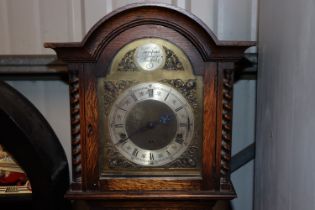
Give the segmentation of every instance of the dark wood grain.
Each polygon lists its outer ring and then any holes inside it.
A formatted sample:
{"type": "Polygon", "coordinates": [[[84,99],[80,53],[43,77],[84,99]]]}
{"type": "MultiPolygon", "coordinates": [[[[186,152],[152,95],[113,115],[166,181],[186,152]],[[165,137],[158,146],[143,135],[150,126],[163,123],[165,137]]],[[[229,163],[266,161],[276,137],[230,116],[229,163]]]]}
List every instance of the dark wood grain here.
{"type": "Polygon", "coordinates": [[[97,84],[94,72],[93,71],[93,65],[89,64],[85,64],[81,80],[84,82],[84,90],[85,96],[84,94],[85,112],[84,116],[85,118],[85,143],[83,148],[86,155],[84,164],[85,164],[84,176],[86,177],[86,182],[85,182],[87,190],[94,190],[98,188],[98,182],[99,170],[98,166],[99,144],[99,136],[98,103],[96,85],[97,84]]]}
{"type": "Polygon", "coordinates": [[[202,188],[205,190],[213,190],[215,186],[215,176],[216,158],[215,154],[216,148],[216,129],[215,129],[217,121],[217,112],[216,108],[217,104],[217,65],[216,61],[211,63],[207,63],[206,68],[204,72],[204,97],[203,101],[204,107],[204,112],[203,117],[204,115],[203,130],[203,166],[202,170],[203,182],[202,188]]]}
{"type": "Polygon", "coordinates": [[[144,200],[148,201],[155,200],[165,200],[163,201],[171,200],[175,200],[179,201],[184,200],[194,200],[199,201],[203,200],[208,201],[221,199],[219,200],[228,200],[232,198],[235,198],[235,194],[227,193],[213,193],[213,191],[118,191],[110,192],[106,192],[70,192],[64,197],[76,200],[84,200],[88,201],[99,200],[133,200],[131,199],[138,200],[144,200]]]}
{"type": "Polygon", "coordinates": [[[182,201],[162,201],[164,202],[156,201],[135,201],[129,200],[131,201],[104,201],[94,202],[90,205],[94,208],[92,209],[109,210],[120,210],[118,209],[124,210],[128,209],[129,210],[191,210],[198,209],[207,210],[211,210],[213,205],[214,205],[215,201],[209,202],[200,201],[202,202],[182,201]]]}
{"type": "Polygon", "coordinates": [[[112,179],[104,181],[104,189],[111,191],[116,190],[122,190],[120,191],[127,190],[199,190],[201,185],[201,181],[199,180],[174,180],[158,179],[154,179],[150,178],[152,179],[112,179]]]}

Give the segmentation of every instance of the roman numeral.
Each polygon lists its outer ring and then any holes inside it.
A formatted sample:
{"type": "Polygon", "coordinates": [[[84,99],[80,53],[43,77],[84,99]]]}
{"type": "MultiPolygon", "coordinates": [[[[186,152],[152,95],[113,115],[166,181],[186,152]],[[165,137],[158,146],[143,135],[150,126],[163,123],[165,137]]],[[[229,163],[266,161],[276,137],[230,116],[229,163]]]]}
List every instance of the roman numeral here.
{"type": "Polygon", "coordinates": [[[180,123],[179,126],[182,127],[187,127],[187,123],[180,123]]]}
{"type": "Polygon", "coordinates": [[[152,153],[150,153],[150,160],[154,160],[154,154],[152,153]]]}
{"type": "Polygon", "coordinates": [[[179,144],[183,144],[184,140],[185,139],[175,139],[175,143],[176,142],[179,144]]]}
{"type": "Polygon", "coordinates": [[[116,106],[117,108],[123,111],[127,112],[128,111],[118,106],[116,106]]]}
{"type": "Polygon", "coordinates": [[[125,126],[122,124],[113,124],[112,127],[119,128],[121,128],[125,126]]]}
{"type": "Polygon", "coordinates": [[[187,123],[183,122],[181,122],[179,123],[179,127],[187,127],[188,132],[189,131],[192,125],[193,127],[193,124],[191,123],[189,118],[187,118],[187,123]]]}
{"type": "Polygon", "coordinates": [[[137,148],[136,147],[133,151],[132,155],[136,157],[137,157],[137,156],[139,152],[137,148]]]}
{"type": "Polygon", "coordinates": [[[130,94],[130,96],[135,100],[133,101],[137,101],[138,100],[135,94],[133,93],[130,94]]]}
{"type": "Polygon", "coordinates": [[[187,128],[189,132],[191,125],[192,127],[192,123],[190,123],[190,119],[188,118],[187,117],[188,127],[187,128]]]}
{"type": "Polygon", "coordinates": [[[115,145],[115,146],[119,145],[123,145],[122,146],[127,143],[128,139],[129,138],[123,138],[125,139],[120,139],[115,145]]]}
{"type": "Polygon", "coordinates": [[[182,134],[177,134],[175,141],[176,142],[179,144],[183,144],[184,141],[183,136],[182,134]]]}
{"type": "Polygon", "coordinates": [[[148,91],[149,97],[153,97],[154,94],[154,90],[152,89],[148,89],[148,91]]]}
{"type": "Polygon", "coordinates": [[[176,107],[175,112],[177,112],[184,108],[184,106],[181,106],[177,108],[176,107]]]}
{"type": "Polygon", "coordinates": [[[170,94],[170,92],[168,92],[168,93],[164,99],[164,101],[166,101],[170,94]]]}

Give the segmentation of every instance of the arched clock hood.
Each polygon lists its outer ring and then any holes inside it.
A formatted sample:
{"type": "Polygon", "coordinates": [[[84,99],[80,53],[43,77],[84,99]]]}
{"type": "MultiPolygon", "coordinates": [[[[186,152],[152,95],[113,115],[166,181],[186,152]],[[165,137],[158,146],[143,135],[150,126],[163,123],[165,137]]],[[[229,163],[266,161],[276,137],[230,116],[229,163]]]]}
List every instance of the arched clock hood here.
{"type": "Polygon", "coordinates": [[[244,50],[251,46],[255,46],[255,42],[249,41],[235,42],[237,41],[219,41],[215,35],[199,18],[185,10],[171,5],[166,4],[136,3],[125,6],[110,13],[104,17],[93,26],[81,42],[63,43],[45,43],[44,47],[54,49],[61,60],[72,62],[81,61],[88,62],[95,62],[103,49],[112,39],[121,33],[133,27],[144,25],[159,25],[171,28],[181,34],[192,42],[202,57],[204,61],[210,61],[215,59],[234,60],[240,59],[243,55],[244,50]]]}

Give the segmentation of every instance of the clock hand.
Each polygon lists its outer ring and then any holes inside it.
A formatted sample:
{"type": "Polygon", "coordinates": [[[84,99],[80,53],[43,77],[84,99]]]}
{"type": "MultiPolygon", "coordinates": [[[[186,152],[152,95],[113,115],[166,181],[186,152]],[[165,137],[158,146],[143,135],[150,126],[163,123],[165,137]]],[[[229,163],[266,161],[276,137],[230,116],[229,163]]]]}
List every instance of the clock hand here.
{"type": "Polygon", "coordinates": [[[127,138],[121,139],[116,143],[114,145],[116,146],[125,142],[130,138],[128,136],[127,138]]]}
{"type": "Polygon", "coordinates": [[[172,120],[172,117],[170,115],[166,114],[167,115],[161,115],[159,120],[157,121],[149,121],[145,126],[141,127],[132,133],[128,136],[121,138],[115,145],[115,146],[121,144],[125,142],[129,139],[141,132],[144,132],[148,130],[154,129],[157,125],[161,124],[166,125],[172,120]]]}
{"type": "Polygon", "coordinates": [[[154,122],[150,122],[152,121],[148,122],[145,126],[141,127],[132,133],[128,136],[124,135],[127,136],[122,138],[114,145],[116,146],[125,142],[132,137],[136,135],[141,132],[144,132],[148,130],[152,129],[158,124],[160,123],[158,121],[154,122]]]}
{"type": "Polygon", "coordinates": [[[159,123],[162,124],[168,124],[168,121],[169,123],[172,119],[171,116],[166,114],[167,115],[161,115],[160,118],[159,123]]]}

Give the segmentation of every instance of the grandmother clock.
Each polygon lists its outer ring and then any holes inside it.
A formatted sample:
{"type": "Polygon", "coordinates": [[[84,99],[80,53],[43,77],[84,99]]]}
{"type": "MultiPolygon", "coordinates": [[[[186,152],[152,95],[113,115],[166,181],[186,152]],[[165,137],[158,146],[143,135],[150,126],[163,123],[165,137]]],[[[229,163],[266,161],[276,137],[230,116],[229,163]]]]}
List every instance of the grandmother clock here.
{"type": "Polygon", "coordinates": [[[82,201],[92,209],[211,209],[215,201],[222,199],[233,199],[236,195],[230,180],[231,137],[233,70],[234,64],[241,59],[244,50],[255,44],[251,42],[219,42],[211,31],[197,18],[186,11],[169,5],[159,4],[133,4],[114,11],[98,22],[89,32],[81,43],[46,43],[45,47],[54,49],[59,57],[68,64],[70,81],[72,137],[72,161],[73,177],[71,187],[65,197],[69,199],[82,201]]]}

